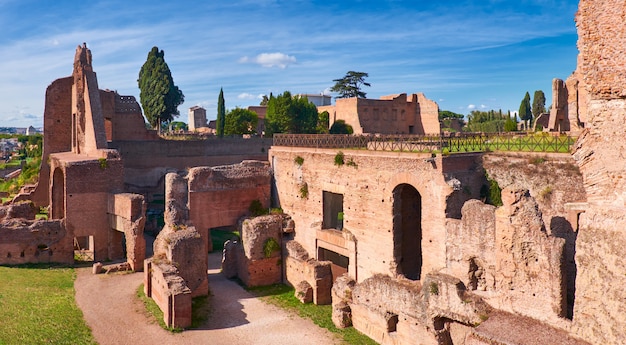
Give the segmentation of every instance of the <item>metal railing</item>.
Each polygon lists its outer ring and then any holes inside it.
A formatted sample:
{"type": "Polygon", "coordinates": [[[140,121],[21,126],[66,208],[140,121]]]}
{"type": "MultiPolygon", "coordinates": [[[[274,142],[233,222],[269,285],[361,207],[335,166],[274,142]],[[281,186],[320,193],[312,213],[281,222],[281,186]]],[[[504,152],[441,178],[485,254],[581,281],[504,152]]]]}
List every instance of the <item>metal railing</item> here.
{"type": "Polygon", "coordinates": [[[363,149],[379,151],[424,152],[458,153],[467,152],[502,151],[533,152],[552,152],[569,153],[576,139],[569,135],[546,133],[456,133],[449,135],[438,134],[432,135],[349,135],[314,134],[275,134],[273,138],[273,145],[280,146],[324,148],[340,148],[363,149]]]}

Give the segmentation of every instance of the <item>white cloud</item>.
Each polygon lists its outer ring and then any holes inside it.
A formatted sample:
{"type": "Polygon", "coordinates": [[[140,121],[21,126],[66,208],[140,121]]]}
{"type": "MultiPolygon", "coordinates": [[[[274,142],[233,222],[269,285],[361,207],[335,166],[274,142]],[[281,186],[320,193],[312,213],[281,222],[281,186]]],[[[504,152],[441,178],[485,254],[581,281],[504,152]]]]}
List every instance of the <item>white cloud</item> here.
{"type": "Polygon", "coordinates": [[[487,107],[487,105],[481,104],[480,107],[482,109],[486,109],[487,107]]]}
{"type": "Polygon", "coordinates": [[[473,104],[469,104],[467,107],[467,109],[472,110],[474,110],[476,107],[477,106],[473,104]]]}
{"type": "Polygon", "coordinates": [[[255,63],[260,65],[264,67],[278,67],[283,69],[290,65],[295,64],[297,60],[296,60],[295,56],[292,56],[278,52],[274,53],[262,53],[252,58],[245,56],[238,60],[241,63],[255,63]]]}
{"type": "Polygon", "coordinates": [[[246,92],[239,94],[237,97],[238,99],[247,100],[262,99],[264,95],[263,94],[255,95],[248,93],[244,93],[246,92]]]}

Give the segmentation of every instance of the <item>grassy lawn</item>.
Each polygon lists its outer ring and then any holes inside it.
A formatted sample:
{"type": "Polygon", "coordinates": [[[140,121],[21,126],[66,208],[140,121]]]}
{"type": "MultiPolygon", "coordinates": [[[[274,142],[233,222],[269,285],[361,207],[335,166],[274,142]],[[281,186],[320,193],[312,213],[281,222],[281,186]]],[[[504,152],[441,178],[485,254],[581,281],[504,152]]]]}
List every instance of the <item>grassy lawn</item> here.
{"type": "Polygon", "coordinates": [[[213,252],[218,251],[223,251],[224,243],[228,240],[235,239],[239,239],[240,237],[239,231],[236,230],[236,227],[222,227],[210,229],[210,233],[213,246],[213,252]]]}
{"type": "Polygon", "coordinates": [[[268,286],[251,288],[248,291],[268,302],[287,310],[297,313],[299,316],[311,319],[316,325],[339,335],[347,344],[378,344],[352,327],[341,329],[336,328],[331,319],[332,311],[332,305],[326,305],[320,306],[313,304],[302,304],[294,295],[294,288],[280,284],[268,286]]]}
{"type": "Polygon", "coordinates": [[[82,313],[76,305],[74,297],[75,293],[74,289],[75,271],[70,268],[53,268],[43,265],[25,265],[16,267],[0,267],[0,344],[96,344],[90,330],[83,319],[82,313]]]}

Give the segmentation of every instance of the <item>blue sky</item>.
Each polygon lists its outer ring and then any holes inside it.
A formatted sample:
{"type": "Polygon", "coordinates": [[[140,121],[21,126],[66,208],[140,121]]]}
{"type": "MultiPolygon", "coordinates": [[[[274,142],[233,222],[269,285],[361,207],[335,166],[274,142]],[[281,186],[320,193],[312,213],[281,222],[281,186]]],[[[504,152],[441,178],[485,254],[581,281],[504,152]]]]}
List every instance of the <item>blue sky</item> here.
{"type": "Polygon", "coordinates": [[[85,41],[91,50],[100,88],[138,97],[137,75],[151,47],[163,49],[175,82],[186,96],[178,119],[187,122],[187,108],[197,105],[205,106],[208,119],[214,119],[220,86],[224,89],[226,108],[259,105],[260,95],[288,91],[295,93],[322,93],[349,70],[367,72],[372,87],[364,88],[368,98],[377,98],[383,95],[421,92],[438,103],[441,109],[467,114],[473,109],[517,110],[526,91],[543,90],[550,106],[552,78],[568,78],[576,67],[577,39],[574,17],[578,1],[539,0],[425,1],[309,1],[305,0],[215,1],[64,1],[0,0],[0,126],[42,126],[45,89],[55,79],[71,75],[75,47],[85,41]]]}

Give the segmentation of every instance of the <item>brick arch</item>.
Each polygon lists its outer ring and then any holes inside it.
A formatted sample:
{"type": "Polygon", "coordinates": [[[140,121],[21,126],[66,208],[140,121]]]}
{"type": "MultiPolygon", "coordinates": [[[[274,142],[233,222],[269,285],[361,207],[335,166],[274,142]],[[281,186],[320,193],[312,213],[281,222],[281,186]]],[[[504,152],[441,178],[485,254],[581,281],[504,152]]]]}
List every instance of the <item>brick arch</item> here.
{"type": "Polygon", "coordinates": [[[412,280],[421,280],[423,262],[422,245],[423,234],[422,233],[422,226],[424,198],[424,190],[423,186],[413,174],[407,173],[399,173],[392,178],[388,187],[390,194],[389,198],[392,204],[392,212],[393,256],[392,273],[403,276],[412,280]]]}

